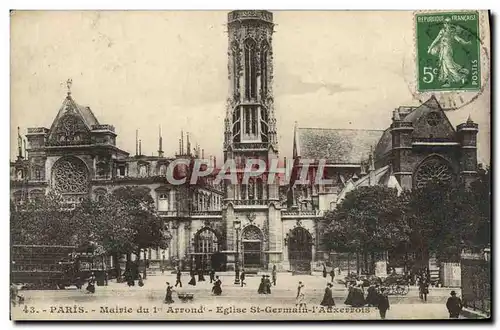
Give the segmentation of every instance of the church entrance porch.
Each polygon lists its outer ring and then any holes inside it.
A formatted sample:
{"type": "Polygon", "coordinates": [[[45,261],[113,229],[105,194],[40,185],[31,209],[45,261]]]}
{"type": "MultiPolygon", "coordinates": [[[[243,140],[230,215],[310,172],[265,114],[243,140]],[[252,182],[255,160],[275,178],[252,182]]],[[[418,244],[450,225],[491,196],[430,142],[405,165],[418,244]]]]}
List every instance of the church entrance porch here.
{"type": "Polygon", "coordinates": [[[313,253],[312,248],[313,243],[312,238],[309,232],[303,228],[299,227],[292,230],[291,231],[288,237],[288,242],[289,260],[291,269],[294,274],[311,274],[311,270],[312,256],[313,253]]]}
{"type": "Polygon", "coordinates": [[[243,230],[242,239],[242,265],[245,270],[250,270],[261,269],[264,265],[262,252],[263,248],[263,236],[259,228],[252,225],[247,227],[243,230]]]}

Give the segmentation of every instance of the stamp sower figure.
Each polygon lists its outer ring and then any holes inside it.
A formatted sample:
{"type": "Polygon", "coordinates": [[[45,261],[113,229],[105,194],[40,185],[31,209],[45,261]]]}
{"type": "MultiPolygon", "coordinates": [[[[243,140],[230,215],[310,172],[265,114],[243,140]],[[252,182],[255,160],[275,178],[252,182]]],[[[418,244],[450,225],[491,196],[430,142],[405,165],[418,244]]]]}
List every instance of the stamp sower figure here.
{"type": "Polygon", "coordinates": [[[325,291],[323,299],[320,304],[321,306],[325,306],[330,307],[335,306],[335,304],[332,293],[332,284],[330,283],[328,283],[326,289],[325,287],[325,291]]]}
{"type": "Polygon", "coordinates": [[[273,265],[272,276],[272,282],[275,287],[276,285],[277,276],[276,265],[273,265]]]}
{"type": "Polygon", "coordinates": [[[190,285],[196,286],[195,272],[192,270],[190,273],[191,278],[189,282],[187,283],[190,285]]]}
{"type": "Polygon", "coordinates": [[[385,291],[385,288],[381,288],[379,295],[378,307],[381,319],[385,319],[387,310],[390,308],[389,300],[387,295],[385,291]]]}
{"type": "Polygon", "coordinates": [[[178,284],[182,289],[181,274],[182,276],[182,274],[179,268],[177,271],[176,278],[176,282],[175,286],[176,288],[178,284]]]}
{"type": "Polygon", "coordinates": [[[240,278],[241,286],[242,287],[247,284],[244,282],[245,280],[245,275],[246,277],[245,271],[243,268],[240,274],[240,278]]]}
{"type": "Polygon", "coordinates": [[[213,294],[218,296],[221,295],[222,291],[221,286],[222,283],[218,276],[217,275],[212,289],[213,294]]]}
{"type": "Polygon", "coordinates": [[[447,301],[446,306],[448,310],[450,318],[455,319],[457,319],[459,316],[463,306],[462,303],[461,299],[456,296],[456,292],[455,291],[451,291],[450,296],[447,301]]]}
{"type": "Polygon", "coordinates": [[[213,268],[212,267],[209,273],[210,279],[210,283],[214,282],[215,280],[215,272],[213,268]]]}
{"type": "Polygon", "coordinates": [[[167,304],[175,303],[174,302],[172,298],[172,294],[174,290],[173,291],[173,286],[171,286],[169,282],[166,282],[167,288],[166,290],[166,294],[164,302],[167,304]]]}
{"type": "Polygon", "coordinates": [[[300,307],[299,308],[303,306],[306,307],[305,298],[304,285],[300,280],[297,288],[296,305],[296,306],[300,307]]]}
{"type": "Polygon", "coordinates": [[[265,284],[266,286],[265,279],[265,275],[262,275],[261,281],[258,288],[258,293],[261,294],[265,294],[266,290],[265,292],[265,284]]]}

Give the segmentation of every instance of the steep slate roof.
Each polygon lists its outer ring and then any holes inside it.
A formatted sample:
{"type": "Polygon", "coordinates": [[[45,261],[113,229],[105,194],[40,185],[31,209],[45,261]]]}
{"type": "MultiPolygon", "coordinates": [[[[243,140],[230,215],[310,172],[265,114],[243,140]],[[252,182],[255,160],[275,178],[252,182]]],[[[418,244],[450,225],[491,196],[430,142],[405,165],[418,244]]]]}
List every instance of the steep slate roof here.
{"type": "Polygon", "coordinates": [[[83,106],[76,103],[71,96],[67,96],[63,102],[61,107],[58,113],[51,126],[51,132],[59,120],[65,113],[68,106],[76,111],[80,116],[83,120],[85,124],[90,131],[92,129],[92,125],[100,125],[97,119],[91,110],[89,106],[83,106]]]}
{"type": "Polygon", "coordinates": [[[384,155],[392,149],[392,136],[390,128],[387,128],[383,133],[383,134],[378,143],[375,149],[375,159],[378,159],[384,155]]]}
{"type": "Polygon", "coordinates": [[[294,143],[297,150],[297,154],[304,159],[326,159],[328,163],[341,164],[358,164],[363,160],[367,159],[371,151],[375,146],[382,134],[382,130],[344,129],[305,128],[297,128],[294,143]]]}

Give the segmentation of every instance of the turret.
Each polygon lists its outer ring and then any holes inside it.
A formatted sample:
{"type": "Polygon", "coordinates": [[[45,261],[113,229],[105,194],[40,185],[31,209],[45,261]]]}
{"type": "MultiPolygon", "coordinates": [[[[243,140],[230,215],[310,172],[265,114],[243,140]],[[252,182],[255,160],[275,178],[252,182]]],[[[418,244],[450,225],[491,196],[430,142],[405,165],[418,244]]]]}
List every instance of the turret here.
{"type": "Polygon", "coordinates": [[[414,128],[412,123],[402,120],[398,108],[393,113],[391,128],[393,157],[392,164],[394,171],[394,175],[403,188],[411,189],[412,185],[412,171],[411,164],[405,161],[412,148],[412,136],[414,128]]]}
{"type": "Polygon", "coordinates": [[[470,116],[469,116],[466,122],[458,125],[457,128],[457,132],[458,142],[460,143],[461,147],[460,168],[462,180],[467,187],[477,176],[477,144],[478,124],[473,121],[470,116]]]}

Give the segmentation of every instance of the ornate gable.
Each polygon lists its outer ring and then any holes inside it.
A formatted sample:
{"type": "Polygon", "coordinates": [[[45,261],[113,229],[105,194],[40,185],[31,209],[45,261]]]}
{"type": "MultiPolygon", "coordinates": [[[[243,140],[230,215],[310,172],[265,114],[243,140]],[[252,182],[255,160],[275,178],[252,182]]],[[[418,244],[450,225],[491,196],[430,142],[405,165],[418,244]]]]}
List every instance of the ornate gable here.
{"type": "Polygon", "coordinates": [[[91,111],[88,107],[83,107],[75,103],[69,94],[64,101],[50,129],[47,144],[50,145],[80,145],[91,144],[91,137],[90,132],[93,125],[98,125],[99,123],[91,111]]]}
{"type": "Polygon", "coordinates": [[[404,119],[404,121],[412,122],[414,129],[412,139],[419,141],[455,141],[456,137],[455,130],[453,126],[450,122],[446,114],[442,109],[436,99],[433,97],[407,115],[404,119]]]}

